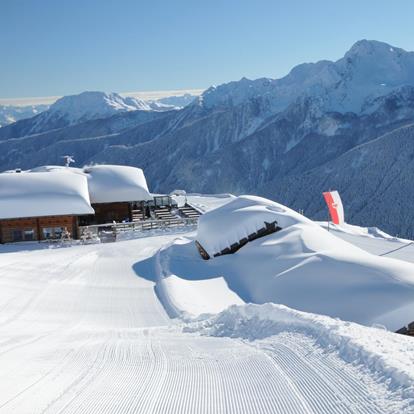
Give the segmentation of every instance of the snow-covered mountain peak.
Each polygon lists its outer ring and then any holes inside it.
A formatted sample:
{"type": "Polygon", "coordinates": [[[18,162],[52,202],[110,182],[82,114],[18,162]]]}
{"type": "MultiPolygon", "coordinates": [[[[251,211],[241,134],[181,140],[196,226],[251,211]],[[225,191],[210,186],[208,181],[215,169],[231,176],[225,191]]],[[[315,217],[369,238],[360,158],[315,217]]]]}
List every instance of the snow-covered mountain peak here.
{"type": "Polygon", "coordinates": [[[71,95],[62,97],[53,104],[48,111],[50,115],[57,114],[62,117],[65,117],[70,123],[85,120],[96,119],[106,117],[114,114],[118,112],[122,112],[140,109],[145,104],[134,98],[124,98],[115,93],[109,93],[94,91],[88,91],[75,95],[71,95]]]}
{"type": "Polygon", "coordinates": [[[228,106],[238,106],[256,98],[266,96],[270,111],[276,113],[283,110],[302,96],[320,99],[324,111],[351,112],[359,113],[365,102],[388,94],[395,89],[408,85],[414,86],[414,53],[405,51],[383,42],[367,40],[360,40],[353,45],[344,57],[335,62],[327,60],[322,60],[315,63],[306,63],[296,66],[284,77],[276,80],[265,78],[253,80],[243,78],[236,82],[232,82],[208,89],[203,95],[202,103],[205,108],[228,106]]]}
{"type": "Polygon", "coordinates": [[[383,55],[381,56],[392,55],[396,56],[403,54],[410,53],[400,48],[394,47],[387,43],[374,40],[369,40],[363,39],[356,42],[349,50],[345,55],[345,57],[359,56],[376,55],[374,56],[383,55]]]}
{"type": "Polygon", "coordinates": [[[213,86],[207,89],[202,95],[203,106],[206,108],[225,106],[237,106],[244,103],[253,98],[264,95],[269,92],[271,86],[275,81],[268,78],[261,78],[253,80],[243,77],[238,81],[234,81],[217,86],[213,86]]]}

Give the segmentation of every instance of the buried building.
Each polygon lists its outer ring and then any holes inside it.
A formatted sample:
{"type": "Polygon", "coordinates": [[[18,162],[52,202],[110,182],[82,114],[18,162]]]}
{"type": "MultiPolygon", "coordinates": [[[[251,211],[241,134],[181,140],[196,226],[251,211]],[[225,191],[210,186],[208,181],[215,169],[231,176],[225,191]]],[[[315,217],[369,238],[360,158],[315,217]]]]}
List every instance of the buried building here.
{"type": "Polygon", "coordinates": [[[220,207],[212,210],[201,216],[198,225],[197,239],[195,243],[198,250],[203,259],[207,260],[211,258],[234,253],[244,246],[248,243],[259,238],[276,232],[280,230],[291,221],[289,217],[285,217],[284,211],[280,206],[275,203],[260,197],[252,196],[241,196],[220,207]]]}

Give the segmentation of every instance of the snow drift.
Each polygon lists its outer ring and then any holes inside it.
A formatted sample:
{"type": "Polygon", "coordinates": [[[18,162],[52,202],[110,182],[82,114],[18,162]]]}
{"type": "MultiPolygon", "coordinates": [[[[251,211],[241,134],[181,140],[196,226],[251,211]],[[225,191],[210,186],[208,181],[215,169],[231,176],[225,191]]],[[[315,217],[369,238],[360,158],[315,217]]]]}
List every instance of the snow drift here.
{"type": "Polygon", "coordinates": [[[244,227],[234,226],[237,211],[259,217],[242,221],[249,224],[270,216],[278,222],[283,230],[249,243],[233,255],[222,256],[206,262],[201,259],[192,240],[181,241],[160,252],[161,260],[168,263],[168,273],[187,280],[209,279],[223,276],[228,285],[243,301],[261,304],[268,302],[283,304],[299,310],[327,315],[367,325],[379,323],[392,330],[398,329],[414,319],[414,266],[410,263],[384,257],[375,256],[332,235],[317,224],[282,205],[256,197],[241,197],[211,212],[211,216],[218,220],[208,219],[209,227],[204,228],[202,221],[197,237],[212,249],[230,237],[239,237],[244,227]],[[232,234],[225,227],[233,230],[232,234]]]}
{"type": "Polygon", "coordinates": [[[199,219],[197,236],[197,240],[211,256],[219,252],[244,239],[248,239],[250,235],[255,233],[261,229],[267,224],[276,222],[278,226],[283,228],[299,222],[308,220],[292,210],[287,209],[275,203],[260,197],[252,196],[240,196],[226,204],[203,215],[199,219]]]}
{"type": "Polygon", "coordinates": [[[267,338],[285,331],[302,333],[315,339],[323,348],[337,351],[342,359],[348,362],[364,365],[381,377],[391,378],[391,386],[404,387],[405,397],[414,397],[414,343],[410,338],[392,334],[380,328],[367,328],[354,323],[347,323],[324,316],[297,311],[282,305],[268,304],[261,305],[250,304],[239,306],[232,306],[226,310],[201,322],[195,323],[185,328],[186,332],[199,332],[204,335],[224,337],[241,337],[252,341],[267,338]]]}

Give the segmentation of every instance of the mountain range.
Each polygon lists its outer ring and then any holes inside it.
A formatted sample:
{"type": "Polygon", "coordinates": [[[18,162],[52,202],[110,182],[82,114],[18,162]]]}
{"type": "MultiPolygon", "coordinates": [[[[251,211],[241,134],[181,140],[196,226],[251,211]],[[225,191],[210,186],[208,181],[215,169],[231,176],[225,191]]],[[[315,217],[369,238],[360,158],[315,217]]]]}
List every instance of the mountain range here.
{"type": "Polygon", "coordinates": [[[30,118],[48,109],[50,106],[41,104],[39,105],[16,106],[10,105],[0,105],[0,127],[8,125],[22,119],[30,118]]]}
{"type": "Polygon", "coordinates": [[[28,134],[38,132],[44,128],[38,124],[45,125],[45,130],[67,126],[89,120],[108,117],[119,113],[137,110],[148,111],[157,111],[176,110],[181,109],[192,102],[196,96],[188,93],[178,96],[169,96],[157,99],[141,99],[131,96],[122,96],[116,93],[108,93],[93,91],[87,91],[78,95],[66,96],[59,99],[51,106],[45,104],[21,106],[7,105],[0,105],[0,127],[8,125],[20,120],[29,118],[46,111],[50,109],[47,113],[41,116],[36,119],[37,124],[32,131],[26,131],[23,133],[28,134]]]}
{"type": "Polygon", "coordinates": [[[263,78],[254,80],[243,79],[208,89],[182,109],[162,105],[152,106],[134,99],[122,98],[118,94],[88,93],[63,98],[41,114],[0,128],[0,169],[28,168],[43,164],[61,163],[61,155],[73,154],[78,164],[102,162],[135,165],[144,169],[151,189],[157,192],[166,192],[182,187],[188,191],[217,193],[221,192],[250,193],[266,196],[296,209],[302,209],[306,215],[318,219],[327,218],[321,192],[330,189],[337,189],[343,197],[347,220],[351,223],[378,226],[390,233],[408,237],[414,237],[414,62],[414,53],[377,41],[360,40],[336,62],[326,60],[297,66],[286,76],[280,79],[263,78]]]}

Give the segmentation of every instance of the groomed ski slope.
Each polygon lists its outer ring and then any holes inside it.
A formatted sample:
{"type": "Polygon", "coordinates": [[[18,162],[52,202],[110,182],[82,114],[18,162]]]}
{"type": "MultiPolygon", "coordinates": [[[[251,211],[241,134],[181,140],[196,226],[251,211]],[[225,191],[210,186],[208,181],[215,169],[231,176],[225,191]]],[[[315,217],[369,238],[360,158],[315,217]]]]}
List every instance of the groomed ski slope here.
{"type": "MultiPolygon", "coordinates": [[[[317,338],[311,331],[287,325],[283,330],[265,329],[270,324],[264,320],[248,331],[253,335],[257,326],[262,334],[249,338],[243,333],[243,317],[228,318],[230,310],[206,319],[200,327],[195,323],[186,324],[170,317],[171,311],[154,288],[158,269],[152,268],[150,259],[160,248],[176,239],[175,234],[107,244],[40,250],[38,245],[0,246],[0,413],[292,413],[387,413],[414,412],[412,378],[399,371],[393,378],[378,364],[377,369],[351,355],[344,357],[343,349],[317,338]]],[[[412,361],[414,351],[411,338],[390,334],[395,348],[397,363],[402,353],[407,361],[412,361]]],[[[232,291],[227,293],[225,283],[220,281],[220,302],[241,304],[232,291]]],[[[372,328],[358,327],[369,336],[372,328]]]]}

